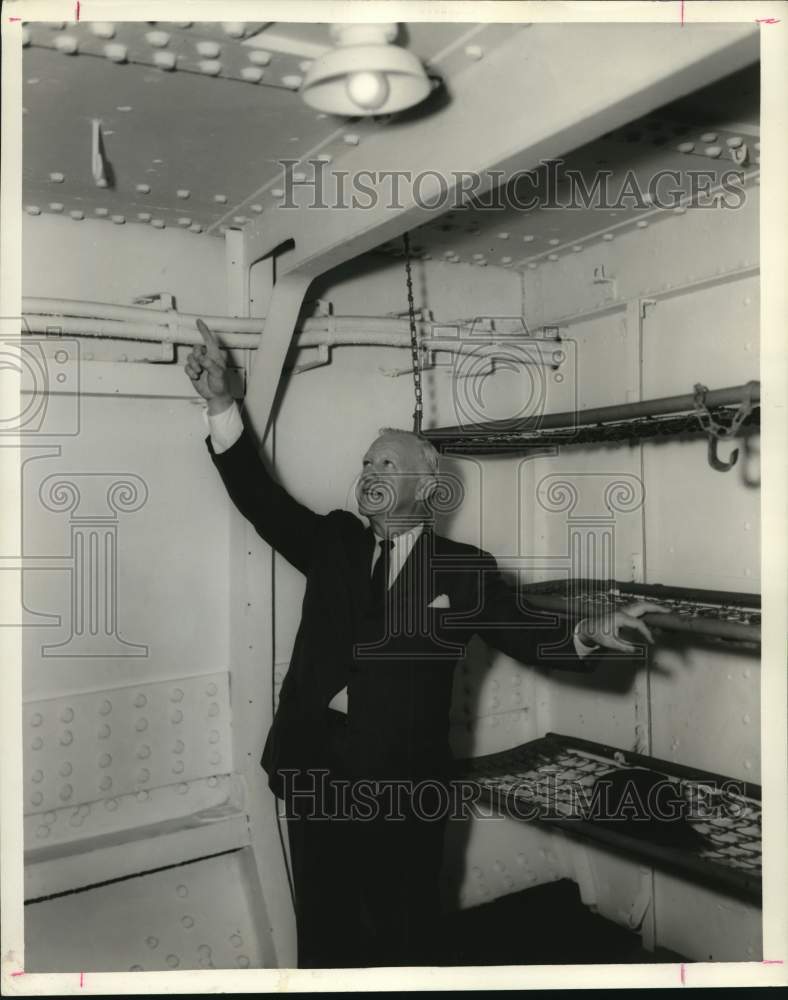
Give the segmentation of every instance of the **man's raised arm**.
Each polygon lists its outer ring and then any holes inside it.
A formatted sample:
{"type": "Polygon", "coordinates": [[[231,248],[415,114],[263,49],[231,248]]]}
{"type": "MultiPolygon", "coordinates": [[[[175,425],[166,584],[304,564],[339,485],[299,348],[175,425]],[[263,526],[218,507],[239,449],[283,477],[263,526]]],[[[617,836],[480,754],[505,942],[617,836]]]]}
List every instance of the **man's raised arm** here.
{"type": "Polygon", "coordinates": [[[205,343],[191,349],[184,367],[197,392],[207,403],[206,411],[211,433],[206,444],[230,496],[238,509],[251,523],[260,536],[303,573],[308,571],[317,533],[322,517],[296,501],[269,475],[251,435],[244,427],[228,383],[225,359],[216,336],[201,319],[196,322],[205,343]]]}

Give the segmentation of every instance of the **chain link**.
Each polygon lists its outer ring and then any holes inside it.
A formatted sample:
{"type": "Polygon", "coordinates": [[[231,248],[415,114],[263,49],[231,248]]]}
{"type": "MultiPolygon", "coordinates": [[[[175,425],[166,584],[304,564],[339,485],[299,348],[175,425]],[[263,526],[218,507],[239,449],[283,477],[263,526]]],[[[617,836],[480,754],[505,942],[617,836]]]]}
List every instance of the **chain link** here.
{"type": "Polygon", "coordinates": [[[408,314],[410,330],[415,402],[415,407],[413,415],[413,433],[421,434],[423,411],[423,398],[418,337],[413,291],[409,235],[406,231],[403,236],[405,259],[408,305],[408,314]]]}

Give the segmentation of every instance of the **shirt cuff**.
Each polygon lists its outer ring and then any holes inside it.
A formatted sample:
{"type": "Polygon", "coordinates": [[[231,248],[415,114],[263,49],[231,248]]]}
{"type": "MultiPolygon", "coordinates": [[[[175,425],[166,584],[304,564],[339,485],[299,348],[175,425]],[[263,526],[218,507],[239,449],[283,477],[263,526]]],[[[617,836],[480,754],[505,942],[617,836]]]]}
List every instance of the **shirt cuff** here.
{"type": "Polygon", "coordinates": [[[243,434],[243,424],[237,404],[233,402],[231,406],[220,413],[211,415],[205,407],[203,411],[205,421],[210,433],[212,447],[215,454],[220,454],[233,446],[243,434]]]}
{"type": "Polygon", "coordinates": [[[579,621],[576,625],[573,632],[573,641],[578,657],[582,659],[589,655],[600,648],[598,644],[588,645],[581,641],[578,634],[583,621],[579,621]]]}

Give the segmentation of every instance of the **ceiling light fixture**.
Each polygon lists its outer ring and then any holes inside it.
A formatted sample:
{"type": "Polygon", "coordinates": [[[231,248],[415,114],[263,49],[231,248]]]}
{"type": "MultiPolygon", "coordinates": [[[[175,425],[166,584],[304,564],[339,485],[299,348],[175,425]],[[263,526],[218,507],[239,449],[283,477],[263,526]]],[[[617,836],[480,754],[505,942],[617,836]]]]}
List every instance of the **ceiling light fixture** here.
{"type": "Polygon", "coordinates": [[[430,92],[431,84],[419,59],[407,50],[392,44],[397,34],[397,25],[393,23],[371,24],[333,24],[330,32],[337,46],[315,60],[306,73],[301,91],[304,102],[320,111],[347,116],[384,115],[403,110],[421,102],[430,92]]]}

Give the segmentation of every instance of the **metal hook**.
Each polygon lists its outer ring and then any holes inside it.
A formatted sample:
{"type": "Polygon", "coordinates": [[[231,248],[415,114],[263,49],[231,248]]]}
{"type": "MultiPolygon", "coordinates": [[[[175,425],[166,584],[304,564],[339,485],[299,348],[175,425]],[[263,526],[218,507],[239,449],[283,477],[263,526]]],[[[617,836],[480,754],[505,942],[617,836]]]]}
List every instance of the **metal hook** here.
{"type": "Polygon", "coordinates": [[[732,452],[728,461],[726,462],[719,458],[718,453],[719,438],[710,435],[708,439],[708,459],[711,466],[718,471],[728,471],[736,464],[738,457],[739,449],[735,448],[732,452]]]}

